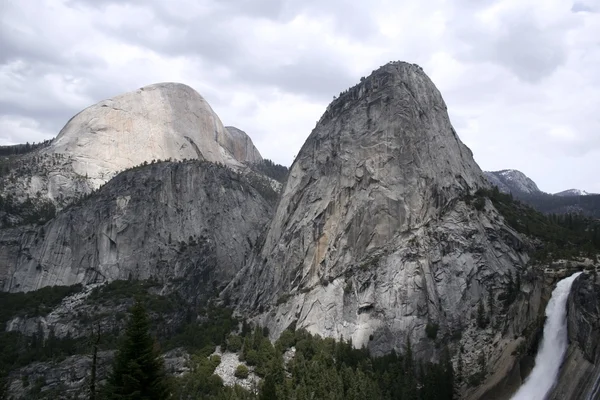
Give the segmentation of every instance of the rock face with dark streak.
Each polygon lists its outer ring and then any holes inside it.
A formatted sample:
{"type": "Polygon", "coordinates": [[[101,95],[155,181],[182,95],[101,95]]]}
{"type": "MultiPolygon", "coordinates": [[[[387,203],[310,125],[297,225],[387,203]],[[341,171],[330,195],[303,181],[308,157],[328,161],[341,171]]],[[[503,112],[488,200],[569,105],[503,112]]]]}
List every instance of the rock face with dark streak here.
{"type": "Polygon", "coordinates": [[[263,159],[257,148],[254,145],[251,138],[243,131],[235,127],[229,126],[225,127],[228,133],[229,133],[231,140],[222,144],[238,161],[249,163],[254,163],[262,161],[263,159]]]}
{"type": "Polygon", "coordinates": [[[587,273],[577,278],[572,287],[567,305],[568,309],[568,325],[569,347],[556,385],[548,400],[559,400],[566,399],[579,400],[596,399],[600,398],[600,283],[594,275],[587,273]]]}
{"type": "Polygon", "coordinates": [[[230,169],[207,162],[190,161],[181,163],[160,163],[128,171],[119,175],[87,199],[62,211],[56,218],[39,228],[22,227],[0,230],[0,286],[5,291],[27,291],[54,285],[84,284],[121,279],[142,279],[155,278],[165,282],[183,278],[226,283],[241,267],[270,218],[272,207],[244,177],[230,169]]]}
{"type": "Polygon", "coordinates": [[[439,92],[419,66],[395,61],[384,66],[333,101],[309,137],[292,166],[281,199],[261,250],[227,289],[238,302],[240,312],[255,313],[256,320],[266,325],[275,337],[291,325],[328,337],[351,339],[356,347],[366,346],[375,354],[404,349],[408,337],[419,358],[436,359],[440,348],[425,334],[428,323],[439,325],[438,338],[456,335],[455,350],[463,344],[469,350],[463,356],[466,372],[476,372],[478,355],[484,350],[488,365],[510,356],[518,337],[539,311],[539,302],[532,305],[523,304],[523,316],[511,321],[498,316],[498,327],[483,331],[473,327],[478,302],[501,295],[506,290],[509,270],[514,275],[527,261],[520,236],[507,226],[489,200],[477,211],[468,196],[487,184],[469,149],[460,141],[450,123],[444,102],[439,92]]]}

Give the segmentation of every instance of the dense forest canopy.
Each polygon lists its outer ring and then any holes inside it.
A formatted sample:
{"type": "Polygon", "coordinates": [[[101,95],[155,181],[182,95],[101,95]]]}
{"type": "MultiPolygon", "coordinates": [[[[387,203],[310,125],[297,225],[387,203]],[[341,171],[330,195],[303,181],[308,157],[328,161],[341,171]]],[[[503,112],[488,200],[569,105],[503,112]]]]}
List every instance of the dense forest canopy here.
{"type": "Polygon", "coordinates": [[[44,140],[43,142],[35,143],[35,142],[31,144],[28,142],[24,144],[10,145],[4,145],[0,146],[0,157],[5,156],[17,155],[24,154],[31,152],[35,150],[49,146],[52,142],[52,140],[44,140]]]}

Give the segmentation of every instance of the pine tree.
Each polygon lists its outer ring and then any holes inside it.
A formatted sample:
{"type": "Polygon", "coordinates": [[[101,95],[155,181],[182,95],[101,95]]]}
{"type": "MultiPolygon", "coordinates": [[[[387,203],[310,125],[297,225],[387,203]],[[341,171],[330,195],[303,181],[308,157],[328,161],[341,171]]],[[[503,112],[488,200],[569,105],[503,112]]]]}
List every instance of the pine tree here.
{"type": "Polygon", "coordinates": [[[493,291],[490,289],[488,293],[488,304],[489,314],[492,315],[493,315],[495,302],[493,291]]]}
{"type": "Polygon", "coordinates": [[[406,347],[404,358],[405,379],[403,391],[403,395],[402,399],[411,400],[417,400],[418,396],[417,387],[417,381],[415,375],[414,359],[413,358],[411,342],[409,336],[407,336],[406,347]]]}
{"type": "Polygon", "coordinates": [[[170,390],[164,368],[164,364],[154,340],[149,332],[150,324],[145,309],[138,300],[130,311],[131,314],[126,331],[124,340],[121,344],[113,364],[113,370],[104,391],[107,399],[114,400],[120,399],[137,400],[162,400],[170,398],[170,390]]]}
{"type": "Polygon", "coordinates": [[[284,362],[282,354],[280,352],[276,352],[275,357],[271,361],[268,372],[263,382],[259,397],[259,400],[276,400],[282,397],[277,394],[277,386],[281,387],[285,380],[285,372],[283,364],[284,362]]]}
{"type": "Polygon", "coordinates": [[[485,309],[481,300],[478,302],[478,306],[476,319],[476,323],[479,328],[482,329],[486,327],[488,322],[485,313],[485,309]]]}

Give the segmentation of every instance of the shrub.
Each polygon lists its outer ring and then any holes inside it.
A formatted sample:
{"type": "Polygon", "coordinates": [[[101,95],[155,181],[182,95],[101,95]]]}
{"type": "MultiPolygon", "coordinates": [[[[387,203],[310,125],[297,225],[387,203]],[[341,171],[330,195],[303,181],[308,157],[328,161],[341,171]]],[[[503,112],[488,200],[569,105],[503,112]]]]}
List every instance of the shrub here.
{"type": "Polygon", "coordinates": [[[216,354],[210,357],[210,364],[216,369],[221,362],[221,356],[216,354]]]}
{"type": "Polygon", "coordinates": [[[249,374],[249,370],[248,369],[245,365],[241,364],[237,366],[237,367],[234,374],[236,378],[242,379],[246,379],[247,378],[249,374]]]}
{"type": "Polygon", "coordinates": [[[286,303],[291,297],[292,296],[288,293],[287,293],[280,296],[277,301],[277,305],[280,305],[286,303]]]}
{"type": "Polygon", "coordinates": [[[288,329],[286,329],[280,336],[276,343],[279,347],[285,351],[295,345],[295,335],[293,331],[288,329]]]}
{"type": "Polygon", "coordinates": [[[237,335],[230,335],[227,339],[227,350],[231,352],[237,353],[242,347],[242,339],[237,335]]]}
{"type": "Polygon", "coordinates": [[[439,325],[436,323],[428,322],[425,329],[426,330],[426,334],[429,339],[434,340],[436,339],[439,328],[439,325]]]}
{"type": "Polygon", "coordinates": [[[253,349],[247,351],[245,357],[245,361],[250,365],[256,365],[259,361],[259,355],[257,351],[253,349]]]}
{"type": "Polygon", "coordinates": [[[484,209],[485,205],[485,198],[481,197],[477,197],[473,204],[476,210],[480,211],[484,209]]]}
{"type": "Polygon", "coordinates": [[[467,385],[471,387],[478,386],[483,382],[485,378],[485,374],[481,371],[480,371],[470,375],[467,379],[467,385]]]}

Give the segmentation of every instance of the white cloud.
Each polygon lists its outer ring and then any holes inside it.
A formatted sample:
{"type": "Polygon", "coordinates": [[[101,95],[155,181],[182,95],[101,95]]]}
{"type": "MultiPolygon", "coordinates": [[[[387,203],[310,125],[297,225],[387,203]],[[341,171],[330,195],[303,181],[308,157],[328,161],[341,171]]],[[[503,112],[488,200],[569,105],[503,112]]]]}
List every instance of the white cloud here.
{"type": "Polygon", "coordinates": [[[445,97],[454,126],[483,169],[518,168],[533,178],[543,190],[556,191],[573,187],[599,192],[600,119],[597,112],[600,107],[600,11],[596,0],[411,1],[380,0],[369,2],[266,0],[215,0],[164,2],[160,1],[25,0],[3,4],[0,27],[3,45],[0,49],[0,143],[38,141],[57,133],[65,122],[80,109],[103,99],[159,81],[179,81],[196,88],[209,102],[226,125],[234,125],[248,132],[264,156],[289,165],[332,98],[387,61],[398,59],[421,64],[445,97]]]}

